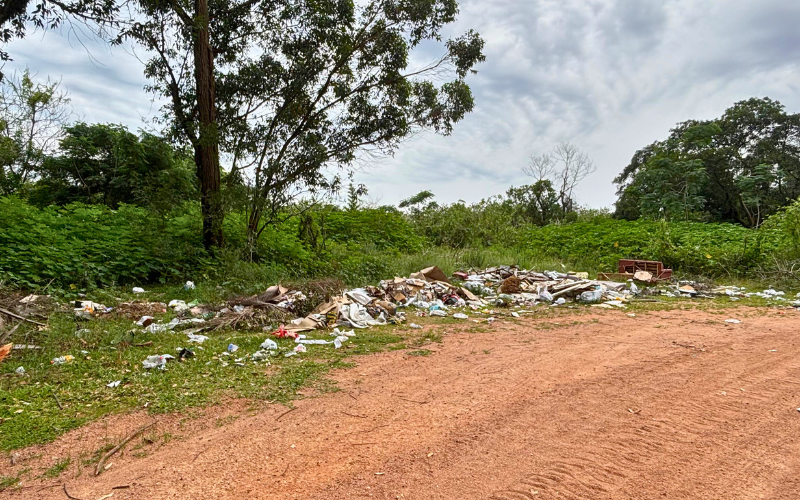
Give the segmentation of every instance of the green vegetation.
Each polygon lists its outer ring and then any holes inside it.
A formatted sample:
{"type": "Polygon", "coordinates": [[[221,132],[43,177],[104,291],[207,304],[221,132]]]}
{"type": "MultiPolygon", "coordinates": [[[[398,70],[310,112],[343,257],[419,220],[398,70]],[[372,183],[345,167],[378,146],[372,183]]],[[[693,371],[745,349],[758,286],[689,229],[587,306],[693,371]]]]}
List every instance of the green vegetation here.
{"type": "Polygon", "coordinates": [[[800,114],[788,114],[780,103],[767,98],[753,98],[735,104],[718,119],[705,121],[691,120],[678,124],[667,139],[650,145],[636,152],[631,162],[615,180],[619,188],[615,216],[631,220],[643,217],[654,219],[732,222],[756,228],[768,217],[800,197],[800,144],[797,139],[800,128],[800,114]]]}
{"type": "Polygon", "coordinates": [[[71,463],[71,458],[68,457],[63,459],[58,460],[53,466],[49,468],[44,472],[43,476],[47,478],[55,478],[59,476],[71,463]]]}
{"type": "MultiPolygon", "coordinates": [[[[406,326],[389,326],[360,331],[338,351],[331,346],[316,346],[303,356],[283,357],[296,346],[291,339],[276,339],[282,352],[266,361],[253,362],[249,357],[269,335],[263,332],[212,332],[202,345],[187,344],[185,335],[179,332],[138,335],[135,343],[153,342],[153,346],[139,347],[130,342],[120,341],[131,327],[131,320],[114,317],[98,319],[84,324],[77,334],[74,319],[61,313],[52,317],[46,330],[37,331],[21,327],[14,339],[20,342],[36,342],[42,349],[14,352],[13,361],[0,364],[0,418],[2,422],[0,450],[9,450],[52,440],[66,431],[107,414],[146,408],[149,413],[157,414],[222,402],[232,397],[244,397],[266,402],[286,404],[298,397],[299,390],[310,387],[322,392],[337,390],[325,376],[332,369],[349,367],[348,357],[384,351],[404,342],[423,344],[442,335],[430,332],[423,334],[406,326]],[[170,361],[165,370],[145,370],[141,363],[147,356],[156,353],[177,355],[176,348],[191,347],[196,355],[182,362],[170,361]],[[50,359],[67,354],[75,356],[75,361],[58,366],[51,364],[50,359]],[[226,349],[230,342],[240,347],[236,353],[228,355],[226,349]],[[21,378],[13,373],[18,366],[24,366],[27,374],[21,378]],[[106,385],[117,380],[122,381],[118,387],[111,388],[106,385]]],[[[46,474],[56,477],[70,462],[58,462],[46,474]]],[[[330,338],[326,332],[314,332],[310,338],[330,338]]],[[[160,297],[157,292],[147,298],[160,297]]]]}
{"type": "Polygon", "coordinates": [[[166,215],[127,204],[115,210],[103,206],[75,204],[37,208],[16,197],[0,198],[0,279],[8,285],[32,289],[49,285],[49,290],[68,294],[104,286],[212,280],[224,283],[229,292],[264,287],[281,280],[325,277],[338,278],[353,286],[361,286],[397,275],[407,275],[429,265],[437,265],[448,273],[461,269],[513,263],[526,268],[597,272],[614,270],[620,257],[659,260],[684,275],[796,281],[792,266],[800,257],[799,202],[779,211],[758,229],[722,223],[614,220],[606,214],[578,212],[573,223],[543,226],[514,223],[514,211],[507,208],[507,200],[491,200],[472,205],[431,206],[405,214],[391,207],[346,210],[327,205],[310,208],[303,217],[291,218],[268,229],[253,249],[247,245],[245,216],[233,213],[225,220],[229,239],[226,251],[213,258],[206,253],[197,230],[202,224],[198,205],[187,202],[166,215]]]}
{"type": "MultiPolygon", "coordinates": [[[[25,35],[25,26],[56,27],[71,15],[92,24],[113,43],[139,43],[150,57],[145,66],[149,89],[165,103],[155,121],[164,128],[158,133],[132,132],[121,125],[74,123],[67,95],[53,81],[39,82],[28,72],[0,77],[0,286],[3,290],[47,293],[59,299],[86,298],[111,305],[130,298],[132,285],[148,287],[147,300],[185,299],[218,304],[237,294],[255,294],[274,284],[326,278],[360,287],[436,265],[446,272],[505,264],[540,270],[615,272],[618,258],[661,260],[680,277],[719,278],[796,288],[800,273],[800,114],[787,114],[781,104],[766,98],[738,102],[718,120],[681,122],[666,139],[641,149],[616,180],[619,198],[614,212],[581,208],[574,197],[577,184],[595,169],[590,157],[564,142],[522,168],[532,181],[476,203],[439,204],[427,189],[394,206],[374,206],[363,200],[368,187],[349,183],[344,207],[334,203],[356,161],[366,155],[390,156],[408,136],[422,130],[445,135],[476,106],[466,78],[483,60],[484,40],[473,30],[451,40],[442,39],[459,12],[456,0],[275,2],[267,0],[198,1],[188,12],[181,2],[135,1],[123,11],[111,0],[69,2],[31,11],[22,0],[0,14],[0,33],[5,41],[25,35]],[[409,69],[414,47],[432,48],[441,41],[441,57],[425,67],[409,69]],[[186,279],[197,282],[196,290],[181,289],[186,279]]],[[[295,344],[281,339],[282,355],[258,363],[247,358],[267,336],[265,332],[218,330],[186,361],[170,363],[166,371],[145,371],[140,361],[154,353],[171,354],[188,345],[181,332],[130,335],[131,321],[115,314],[84,323],[60,310],[39,330],[25,323],[12,333],[11,342],[40,347],[16,352],[0,366],[0,450],[9,450],[50,440],[86,422],[111,413],[141,409],[157,414],[242,397],[287,404],[308,386],[322,392],[336,389],[325,376],[331,369],[348,367],[350,356],[410,348],[409,356],[428,356],[445,333],[431,326],[419,332],[397,325],[361,332],[341,350],[321,346],[300,357],[284,357],[295,344]],[[56,367],[49,360],[67,354],[75,361],[56,367]],[[225,353],[228,343],[238,344],[242,358],[225,353]],[[21,365],[28,375],[13,373],[21,365]]],[[[66,458],[43,473],[54,478],[70,465],[66,458]]],[[[634,305],[631,310],[651,310],[679,303],[667,300],[656,305],[634,305]]],[[[0,490],[17,484],[19,476],[0,478],[0,490]]],[[[485,333],[489,327],[470,323],[468,332],[485,333]]],[[[539,329],[559,328],[563,324],[542,322],[539,329]]],[[[452,318],[437,323],[452,327],[452,318]]]]}

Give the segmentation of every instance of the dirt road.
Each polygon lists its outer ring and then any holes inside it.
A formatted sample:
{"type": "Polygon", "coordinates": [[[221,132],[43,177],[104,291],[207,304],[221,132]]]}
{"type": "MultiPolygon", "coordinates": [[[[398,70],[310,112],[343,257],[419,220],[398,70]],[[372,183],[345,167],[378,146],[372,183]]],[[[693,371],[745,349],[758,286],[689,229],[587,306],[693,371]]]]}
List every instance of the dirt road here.
{"type": "MultiPolygon", "coordinates": [[[[451,331],[429,356],[410,356],[400,351],[358,358],[358,367],[335,374],[342,391],[298,401],[293,412],[277,406],[250,412],[243,403],[212,411],[204,418],[182,421],[179,416],[162,419],[159,430],[180,436],[139,458],[134,451],[112,459],[113,467],[95,479],[88,468],[76,479],[76,465],[55,481],[43,481],[0,497],[64,499],[61,483],[66,482],[73,497],[92,500],[113,492],[113,500],[182,498],[247,499],[657,499],[798,499],[800,490],[800,313],[742,309],[717,313],[690,311],[654,312],[631,318],[621,311],[565,319],[496,324],[488,334],[451,331]],[[740,318],[741,325],[723,323],[728,317],[740,318]]],[[[106,434],[121,436],[150,418],[135,414],[95,424],[40,449],[45,458],[92,448],[106,434]]]]}

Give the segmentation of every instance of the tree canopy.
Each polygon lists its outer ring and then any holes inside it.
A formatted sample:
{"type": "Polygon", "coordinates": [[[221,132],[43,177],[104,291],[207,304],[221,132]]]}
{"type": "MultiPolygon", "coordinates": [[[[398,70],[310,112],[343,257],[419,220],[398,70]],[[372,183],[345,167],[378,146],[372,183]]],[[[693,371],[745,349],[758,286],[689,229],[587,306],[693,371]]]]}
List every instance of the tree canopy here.
{"type": "Polygon", "coordinates": [[[403,139],[418,130],[429,130],[446,135],[473,107],[473,97],[464,79],[483,59],[483,40],[473,31],[445,42],[441,30],[457,18],[457,0],[372,0],[364,3],[350,0],[294,1],[261,0],[209,1],[203,14],[203,2],[141,0],[134,20],[121,31],[117,41],[133,39],[152,52],[145,71],[152,82],[151,90],[170,99],[162,118],[173,138],[193,145],[205,199],[214,195],[213,164],[219,167],[218,151],[228,159],[234,172],[241,172],[250,190],[250,231],[256,238],[295,188],[313,192],[339,188],[339,176],[326,175],[326,166],[348,167],[362,154],[391,155],[403,139]],[[444,42],[443,56],[420,66],[411,63],[411,52],[427,39],[444,42]],[[207,57],[202,50],[206,42],[214,53],[207,57]]]}
{"type": "Polygon", "coordinates": [[[800,197],[800,114],[787,114],[781,104],[768,98],[754,98],[734,104],[719,119],[704,121],[692,120],[677,124],[666,140],[652,144],[636,152],[630,163],[615,180],[619,190],[615,217],[635,220],[639,216],[680,220],[708,220],[740,223],[748,227],[758,227],[768,216],[800,197]]]}
{"type": "Polygon", "coordinates": [[[66,128],[64,137],[60,141],[59,154],[46,158],[41,169],[39,179],[30,189],[30,200],[41,207],[53,204],[62,205],[77,201],[89,204],[100,204],[115,208],[124,203],[149,207],[161,211],[166,211],[182,202],[196,197],[195,181],[191,155],[182,150],[174,148],[162,138],[143,132],[138,137],[120,125],[112,125],[78,123],[66,128]]]}

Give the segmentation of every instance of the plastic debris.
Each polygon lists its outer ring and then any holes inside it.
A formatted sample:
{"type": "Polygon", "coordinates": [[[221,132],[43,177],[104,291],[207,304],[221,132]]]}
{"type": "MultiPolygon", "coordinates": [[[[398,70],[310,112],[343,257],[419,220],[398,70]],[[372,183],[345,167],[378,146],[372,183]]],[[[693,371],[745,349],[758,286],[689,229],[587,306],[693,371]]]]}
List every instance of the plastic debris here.
{"type": "Polygon", "coordinates": [[[725,320],[725,323],[734,324],[740,324],[741,322],[740,320],[736,319],[729,319],[725,320]]]}
{"type": "Polygon", "coordinates": [[[305,339],[297,338],[296,340],[295,338],[295,343],[306,345],[325,345],[333,343],[330,341],[319,339],[305,339]]]}
{"type": "Polygon", "coordinates": [[[235,353],[239,349],[238,345],[232,344],[234,343],[230,343],[227,347],[227,351],[231,353],[235,353]]]}
{"type": "Polygon", "coordinates": [[[300,344],[296,346],[293,351],[296,353],[306,353],[307,351],[307,349],[305,345],[304,344],[300,344]]]}
{"type": "Polygon", "coordinates": [[[432,316],[441,317],[447,317],[447,313],[444,311],[440,309],[438,309],[430,312],[431,317],[432,316]]]}
{"type": "Polygon", "coordinates": [[[550,293],[545,290],[539,294],[539,299],[543,302],[548,303],[552,303],[554,299],[553,298],[553,297],[550,293]]]}
{"type": "Polygon", "coordinates": [[[278,344],[274,341],[271,339],[266,339],[259,347],[263,350],[278,350],[278,344]]]}
{"type": "Polygon", "coordinates": [[[260,361],[265,360],[272,356],[275,353],[265,350],[259,350],[251,355],[251,359],[254,361],[260,361]]]}
{"type": "Polygon", "coordinates": [[[193,358],[195,355],[194,351],[191,350],[187,348],[179,348],[175,349],[179,352],[178,360],[181,361],[185,359],[193,358]]]}
{"type": "Polygon", "coordinates": [[[147,357],[142,363],[144,368],[147,369],[157,368],[163,370],[165,369],[168,361],[175,359],[174,356],[167,354],[161,355],[152,355],[147,357]]]}
{"type": "Polygon", "coordinates": [[[180,314],[185,312],[189,310],[189,306],[182,300],[173,300],[169,302],[168,307],[174,310],[175,314],[180,314]]]}
{"type": "Polygon", "coordinates": [[[601,302],[603,297],[603,293],[602,290],[594,290],[581,293],[578,298],[579,302],[590,304],[593,304],[601,302]]]}
{"type": "Polygon", "coordinates": [[[167,326],[163,324],[152,323],[146,327],[145,331],[149,333],[159,333],[167,331],[167,326]]]}
{"type": "Polygon", "coordinates": [[[520,316],[521,315],[517,312],[513,312],[512,311],[511,316],[515,318],[519,318],[520,316]]]}
{"type": "Polygon", "coordinates": [[[279,327],[279,329],[274,332],[273,331],[273,335],[279,338],[297,338],[298,334],[295,332],[288,331],[283,325],[279,327]]]}
{"type": "Polygon", "coordinates": [[[19,366],[15,371],[16,374],[20,376],[22,376],[26,375],[26,372],[23,366],[19,366]]]}
{"type": "Polygon", "coordinates": [[[77,318],[90,318],[98,314],[105,314],[111,312],[113,308],[90,301],[76,301],[74,304],[74,313],[77,318]]]}
{"type": "Polygon", "coordinates": [[[132,292],[135,294],[139,294],[146,293],[144,289],[140,287],[133,287],[132,292]]]}
{"type": "Polygon", "coordinates": [[[354,330],[345,331],[341,331],[337,328],[334,328],[333,332],[330,334],[338,337],[339,336],[353,337],[356,336],[354,330]]]}
{"type": "Polygon", "coordinates": [[[65,364],[70,363],[74,360],[74,356],[70,355],[67,355],[63,356],[57,357],[51,360],[51,364],[58,366],[65,364]]]}
{"type": "Polygon", "coordinates": [[[153,323],[154,319],[152,316],[143,316],[140,320],[136,322],[137,325],[143,327],[147,327],[153,323]]]}
{"type": "Polygon", "coordinates": [[[452,316],[456,319],[465,320],[469,318],[466,314],[462,313],[457,313],[452,316]]]}
{"type": "Polygon", "coordinates": [[[187,281],[184,285],[184,290],[194,290],[196,287],[193,281],[187,281]]]}
{"type": "Polygon", "coordinates": [[[116,380],[118,381],[114,381],[108,384],[106,384],[106,387],[110,388],[114,388],[118,387],[121,383],[121,380],[116,380]]]}
{"type": "Polygon", "coordinates": [[[5,358],[9,356],[14,347],[12,343],[8,343],[0,347],[0,362],[2,362],[5,358]]]}
{"type": "MultiPolygon", "coordinates": [[[[188,342],[191,342],[201,344],[206,340],[208,340],[209,337],[203,335],[193,334],[189,333],[191,334],[187,334],[188,336],[188,342]]],[[[236,352],[234,351],[230,351],[230,347],[232,344],[230,345],[229,346],[229,352],[236,352]]]]}
{"type": "Polygon", "coordinates": [[[558,306],[566,304],[566,299],[562,297],[560,297],[555,301],[555,305],[559,305],[558,306]]]}
{"type": "Polygon", "coordinates": [[[424,328],[420,325],[413,323],[412,323],[408,326],[413,329],[421,329],[424,328]]]}

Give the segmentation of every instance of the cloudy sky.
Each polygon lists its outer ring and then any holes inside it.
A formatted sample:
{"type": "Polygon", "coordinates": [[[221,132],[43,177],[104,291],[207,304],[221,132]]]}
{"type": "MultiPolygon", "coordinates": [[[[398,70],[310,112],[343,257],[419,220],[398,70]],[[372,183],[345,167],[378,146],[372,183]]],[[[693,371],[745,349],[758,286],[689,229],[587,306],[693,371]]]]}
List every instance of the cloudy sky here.
{"type": "MultiPolygon", "coordinates": [[[[615,201],[613,179],[638,148],[665,137],[673,124],[688,118],[715,118],[737,100],[767,96],[782,102],[790,112],[800,112],[800,1],[783,0],[462,0],[459,20],[450,30],[452,36],[474,27],[485,39],[487,60],[470,79],[477,107],[448,138],[425,134],[405,143],[395,157],[372,162],[357,173],[356,180],[368,186],[371,200],[392,204],[425,188],[433,191],[439,201],[477,201],[527,181],[521,170],[530,155],[544,152],[560,141],[569,141],[589,153],[598,168],[578,189],[578,202],[595,207],[608,207],[615,201]]],[[[89,46],[89,51],[66,29],[60,33],[38,34],[8,47],[16,59],[3,70],[28,66],[33,72],[61,80],[70,92],[76,112],[87,121],[122,123],[136,129],[154,117],[158,107],[143,90],[142,64],[130,50],[89,46]]]]}

